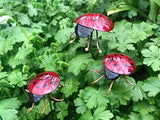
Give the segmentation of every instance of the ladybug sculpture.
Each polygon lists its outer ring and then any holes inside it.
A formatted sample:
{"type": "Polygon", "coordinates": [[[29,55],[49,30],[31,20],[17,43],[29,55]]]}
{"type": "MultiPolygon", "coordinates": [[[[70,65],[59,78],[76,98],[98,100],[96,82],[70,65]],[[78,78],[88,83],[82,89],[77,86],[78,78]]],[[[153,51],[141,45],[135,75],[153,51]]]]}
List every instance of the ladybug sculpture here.
{"type": "Polygon", "coordinates": [[[44,72],[37,75],[29,82],[28,86],[28,90],[25,90],[30,93],[29,96],[30,99],[32,103],[32,107],[31,108],[27,113],[28,113],[33,109],[34,105],[34,103],[38,102],[43,96],[44,103],[44,107],[42,112],[41,113],[42,116],[44,112],[46,107],[45,103],[45,99],[44,95],[48,94],[53,100],[58,101],[62,101],[65,99],[57,99],[51,96],[49,93],[53,92],[59,85],[64,86],[60,84],[60,78],[58,74],[54,72],[48,71],[49,72],[44,72]]]}
{"type": "Polygon", "coordinates": [[[91,43],[93,30],[95,29],[96,31],[96,37],[97,41],[96,42],[98,51],[100,52],[98,53],[102,53],[102,52],[99,47],[98,42],[98,31],[103,31],[107,32],[105,31],[111,32],[111,31],[114,27],[114,25],[112,21],[106,16],[102,14],[98,13],[92,13],[90,14],[85,14],[76,19],[74,22],[78,23],[77,24],[75,28],[75,31],[71,33],[70,38],[71,39],[72,39],[71,36],[75,33],[76,35],[73,40],[70,41],[70,43],[73,43],[77,36],[81,38],[88,37],[88,43],[87,48],[84,49],[87,51],[88,51],[90,46],[88,45],[91,43]],[[91,34],[91,36],[89,39],[89,35],[91,34]]]}
{"type": "Polygon", "coordinates": [[[130,82],[126,79],[125,75],[128,75],[134,72],[136,68],[135,62],[129,57],[123,54],[118,53],[108,54],[105,58],[104,57],[103,64],[106,67],[99,71],[96,71],[92,69],[93,72],[98,73],[104,70],[105,74],[103,75],[95,81],[91,83],[93,84],[97,82],[102,78],[103,78],[105,75],[107,79],[112,80],[112,82],[107,93],[108,95],[114,82],[119,76],[120,78],[120,75],[123,75],[124,79],[130,84],[135,86],[137,84],[134,84],[130,82]]]}

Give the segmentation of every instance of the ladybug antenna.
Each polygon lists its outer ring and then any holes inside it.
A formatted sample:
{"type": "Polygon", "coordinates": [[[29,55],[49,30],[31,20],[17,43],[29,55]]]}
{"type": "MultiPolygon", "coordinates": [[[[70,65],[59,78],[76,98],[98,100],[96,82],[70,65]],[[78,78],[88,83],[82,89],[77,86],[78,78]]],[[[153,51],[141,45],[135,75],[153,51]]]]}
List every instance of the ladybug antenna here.
{"type": "Polygon", "coordinates": [[[41,116],[42,116],[46,108],[45,99],[44,95],[43,97],[44,103],[44,107],[42,113],[41,111],[41,116]]]}
{"type": "Polygon", "coordinates": [[[58,101],[63,101],[65,99],[57,99],[52,96],[49,94],[48,94],[53,100],[58,101]]]}
{"type": "Polygon", "coordinates": [[[93,84],[97,82],[105,76],[106,75],[102,75],[102,76],[93,82],[91,83],[93,84]]]}
{"type": "Polygon", "coordinates": [[[99,47],[98,42],[98,31],[96,29],[96,35],[97,41],[96,42],[98,51],[100,52],[98,53],[102,53],[102,52],[99,47]]]}
{"type": "Polygon", "coordinates": [[[114,80],[113,80],[107,92],[107,96],[108,95],[111,89],[114,82],[114,80]]]}
{"type": "Polygon", "coordinates": [[[31,112],[34,106],[34,102],[33,101],[32,106],[29,110],[28,112],[27,110],[27,113],[31,112]]]}
{"type": "Polygon", "coordinates": [[[66,87],[70,84],[68,83],[65,85],[60,84],[61,87],[66,87]]]}
{"type": "Polygon", "coordinates": [[[125,76],[122,77],[130,84],[134,86],[138,85],[130,82],[130,80],[129,82],[125,76]]]}
{"type": "MultiPolygon", "coordinates": [[[[73,40],[70,41],[70,43],[73,43],[77,37],[76,35],[73,40]]],[[[76,32],[72,32],[70,36],[70,40],[71,39],[73,38],[71,36],[76,32]]]]}

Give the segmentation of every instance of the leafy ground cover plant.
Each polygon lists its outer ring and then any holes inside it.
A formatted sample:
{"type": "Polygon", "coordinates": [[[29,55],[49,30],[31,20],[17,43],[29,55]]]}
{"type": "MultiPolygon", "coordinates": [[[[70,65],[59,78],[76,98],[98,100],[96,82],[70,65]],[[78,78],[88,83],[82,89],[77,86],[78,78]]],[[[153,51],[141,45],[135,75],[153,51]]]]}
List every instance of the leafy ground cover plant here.
{"type": "MultiPolygon", "coordinates": [[[[87,0],[45,0],[47,1],[41,0],[12,0],[14,1],[4,0],[0,2],[0,17],[7,15],[12,18],[5,24],[0,23],[0,108],[0,119],[5,120],[11,119],[14,120],[40,120],[44,119],[77,120],[107,120],[111,119],[118,120],[159,120],[160,116],[160,86],[159,88],[160,80],[160,63],[159,65],[160,59],[160,46],[159,42],[160,38],[160,29],[159,25],[160,21],[160,17],[159,13],[160,3],[158,0],[152,0],[148,1],[144,0],[136,0],[136,2],[131,0],[93,0],[95,1],[87,0]],[[96,43],[92,41],[91,52],[85,52],[84,49],[87,43],[87,39],[80,39],[71,45],[69,37],[72,32],[76,24],[73,21],[78,17],[87,13],[101,13],[110,17],[113,21],[115,26],[112,33],[100,32],[99,35],[99,43],[100,47],[103,52],[99,54],[96,48],[96,43]],[[37,104],[34,107],[31,113],[27,114],[26,112],[30,109],[31,105],[28,95],[25,91],[29,82],[35,75],[45,71],[53,71],[59,74],[62,84],[66,84],[69,83],[69,86],[62,88],[59,87],[51,94],[57,98],[65,98],[65,100],[61,102],[50,101],[46,96],[46,109],[43,116],[40,116],[44,104],[42,100],[37,104]],[[133,83],[137,82],[137,86],[129,86],[121,77],[117,79],[109,95],[106,94],[110,84],[109,80],[103,79],[92,86],[92,82],[105,73],[95,74],[90,69],[99,70],[104,68],[102,61],[105,56],[112,53],[123,53],[130,57],[134,60],[137,67],[135,72],[126,78],[133,83]],[[12,23],[16,23],[16,26],[12,26],[12,23]],[[53,111],[51,112],[50,106],[52,106],[53,111]]],[[[93,33],[93,41],[96,40],[96,35],[93,33]]]]}

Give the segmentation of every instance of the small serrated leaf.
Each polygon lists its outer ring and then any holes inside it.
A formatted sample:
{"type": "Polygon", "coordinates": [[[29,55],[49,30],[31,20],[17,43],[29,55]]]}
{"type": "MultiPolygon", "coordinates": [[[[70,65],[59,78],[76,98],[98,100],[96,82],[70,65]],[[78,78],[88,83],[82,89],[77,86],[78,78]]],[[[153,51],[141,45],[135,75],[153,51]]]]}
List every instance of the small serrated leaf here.
{"type": "Polygon", "coordinates": [[[80,83],[79,82],[77,78],[76,77],[72,77],[68,79],[65,81],[65,84],[70,84],[66,87],[64,87],[60,90],[66,95],[64,96],[68,97],[73,94],[73,93],[78,91],[78,87],[80,83]]]}
{"type": "Polygon", "coordinates": [[[160,94],[160,78],[156,77],[149,77],[148,79],[144,81],[144,85],[142,85],[142,89],[146,92],[148,92],[148,96],[151,97],[155,97],[159,92],[160,94]]]}
{"type": "Polygon", "coordinates": [[[91,62],[95,61],[91,58],[91,54],[80,54],[82,55],[78,55],[69,62],[69,66],[68,71],[74,73],[74,75],[78,75],[80,71],[85,69],[86,68],[88,63],[91,62]]]}
{"type": "Polygon", "coordinates": [[[84,102],[81,98],[78,98],[74,100],[74,103],[76,107],[77,105],[76,112],[79,113],[83,114],[86,110],[87,108],[84,102]]]}
{"type": "Polygon", "coordinates": [[[17,98],[12,98],[8,99],[5,99],[0,101],[0,115],[3,120],[11,120],[16,119],[17,115],[15,115],[19,112],[15,109],[19,108],[20,102],[21,101],[17,100],[17,98]]]}

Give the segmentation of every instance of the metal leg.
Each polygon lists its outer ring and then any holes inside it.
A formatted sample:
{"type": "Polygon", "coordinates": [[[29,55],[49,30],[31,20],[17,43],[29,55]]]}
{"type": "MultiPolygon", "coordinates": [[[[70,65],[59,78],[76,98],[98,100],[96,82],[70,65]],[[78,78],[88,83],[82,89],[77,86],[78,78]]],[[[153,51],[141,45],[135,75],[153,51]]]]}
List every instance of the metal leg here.
{"type": "MultiPolygon", "coordinates": [[[[70,41],[70,43],[73,43],[77,37],[76,35],[73,40],[70,41]]],[[[72,32],[70,36],[70,40],[71,39],[73,38],[71,36],[76,32],[72,32]]]]}
{"type": "Polygon", "coordinates": [[[96,70],[91,69],[93,72],[98,73],[104,70],[105,68],[102,69],[98,71],[94,71],[96,70]]]}
{"type": "Polygon", "coordinates": [[[111,89],[114,82],[114,80],[113,80],[107,92],[107,96],[108,95],[111,89]]]}
{"type": "Polygon", "coordinates": [[[93,84],[97,82],[105,76],[106,75],[102,75],[102,76],[93,82],[91,83],[93,84]]]}
{"type": "Polygon", "coordinates": [[[131,82],[127,80],[127,79],[123,74],[123,78],[130,84],[134,86],[138,85],[137,84],[131,83],[131,82]]]}
{"type": "Polygon", "coordinates": [[[41,111],[41,116],[42,116],[46,108],[45,100],[45,96],[43,96],[44,103],[44,107],[42,113],[41,111]]]}
{"type": "Polygon", "coordinates": [[[34,103],[32,103],[32,106],[29,111],[27,111],[28,114],[31,110],[32,112],[33,106],[34,108],[34,103]]]}
{"type": "Polygon", "coordinates": [[[97,41],[96,42],[98,51],[100,52],[98,53],[102,53],[102,52],[99,47],[98,42],[98,31],[96,29],[96,35],[97,41]]]}
{"type": "Polygon", "coordinates": [[[49,95],[53,100],[58,101],[63,101],[65,99],[57,99],[52,96],[49,94],[49,95]]]}
{"type": "Polygon", "coordinates": [[[88,35],[88,43],[86,49],[85,47],[85,51],[89,51],[89,46],[90,42],[89,37],[88,35]]]}

